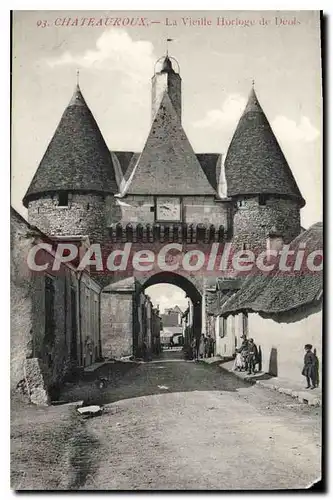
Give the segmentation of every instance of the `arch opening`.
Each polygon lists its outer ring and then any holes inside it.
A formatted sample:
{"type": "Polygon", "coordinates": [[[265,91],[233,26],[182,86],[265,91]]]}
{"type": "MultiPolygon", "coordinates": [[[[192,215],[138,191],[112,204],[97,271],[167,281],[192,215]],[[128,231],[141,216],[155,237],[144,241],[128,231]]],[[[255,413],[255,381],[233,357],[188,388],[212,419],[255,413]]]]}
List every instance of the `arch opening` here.
{"type": "MultiPolygon", "coordinates": [[[[198,349],[202,328],[202,296],[195,284],[186,277],[172,272],[162,272],[153,275],[138,284],[136,288],[136,299],[149,288],[159,284],[172,285],[183,291],[187,299],[189,299],[188,309],[185,316],[183,337],[184,345],[184,353],[187,357],[191,357],[191,345],[194,339],[198,349]]],[[[134,329],[134,350],[137,351],[136,346],[138,339],[137,333],[134,329]]]]}

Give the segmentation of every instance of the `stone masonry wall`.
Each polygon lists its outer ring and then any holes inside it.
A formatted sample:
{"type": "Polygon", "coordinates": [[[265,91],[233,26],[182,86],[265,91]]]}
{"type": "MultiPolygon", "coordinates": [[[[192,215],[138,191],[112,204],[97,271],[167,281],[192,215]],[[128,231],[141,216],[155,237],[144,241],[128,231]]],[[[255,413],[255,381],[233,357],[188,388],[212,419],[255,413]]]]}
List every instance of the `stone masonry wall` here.
{"type": "Polygon", "coordinates": [[[278,231],[281,231],[285,243],[289,243],[301,232],[300,219],[300,210],[298,204],[294,201],[275,198],[268,199],[265,205],[259,205],[258,197],[243,199],[243,205],[235,209],[233,220],[233,243],[237,246],[241,247],[244,243],[250,246],[250,248],[266,248],[267,233],[274,225],[278,231]]]}
{"type": "Polygon", "coordinates": [[[40,358],[46,369],[43,374],[47,377],[46,384],[51,385],[61,380],[66,373],[68,354],[66,334],[66,326],[68,319],[65,314],[65,298],[64,293],[65,283],[68,278],[65,271],[54,277],[54,325],[54,346],[46,346],[44,342],[45,332],[45,324],[48,319],[45,315],[45,275],[33,273],[29,270],[27,263],[28,252],[35,242],[35,236],[26,222],[17,215],[11,215],[11,222],[11,388],[15,388],[18,382],[24,378],[27,358],[40,358]]]}
{"type": "Polygon", "coordinates": [[[202,223],[206,225],[214,224],[216,226],[223,225],[226,231],[228,228],[228,213],[229,207],[227,203],[215,202],[214,196],[195,197],[197,196],[188,196],[183,198],[184,222],[191,224],[192,223],[202,223]]]}
{"type": "Polygon", "coordinates": [[[86,359],[86,364],[93,362],[99,354],[100,348],[99,309],[99,296],[100,288],[87,273],[82,274],[80,281],[74,270],[68,266],[62,265],[59,272],[52,271],[53,256],[45,250],[39,250],[43,262],[50,262],[50,268],[45,272],[41,273],[31,272],[27,264],[28,253],[32,246],[45,240],[45,238],[16,213],[12,210],[11,215],[11,389],[15,389],[18,383],[27,376],[29,366],[33,368],[30,374],[29,384],[34,387],[39,384],[38,379],[43,380],[43,386],[45,390],[62,383],[65,377],[70,374],[73,367],[82,362],[80,341],[82,337],[80,330],[80,316],[86,327],[83,332],[84,341],[87,337],[87,330],[98,349],[94,349],[91,357],[86,359]],[[53,294],[53,318],[47,313],[46,302],[46,281],[52,283],[53,294]],[[74,323],[76,327],[77,359],[74,365],[71,356],[71,346],[74,323]],[[80,288],[88,298],[88,303],[79,300],[80,288]],[[75,309],[72,305],[72,297],[76,304],[76,317],[72,319],[72,313],[75,314],[75,309]],[[36,380],[30,379],[35,372],[36,380]],[[49,333],[48,339],[46,335],[47,329],[49,333]],[[39,369],[43,371],[37,375],[39,369]],[[53,330],[49,327],[53,324],[53,330]]]}
{"type": "Polygon", "coordinates": [[[70,235],[86,235],[90,237],[91,241],[103,241],[106,236],[105,201],[103,196],[83,194],[73,194],[67,207],[58,206],[58,195],[41,198],[30,202],[28,212],[29,223],[37,227],[46,234],[51,236],[70,235]]]}
{"type": "Polygon", "coordinates": [[[101,298],[101,330],[102,354],[104,358],[127,356],[133,355],[133,302],[132,293],[111,293],[103,292],[101,298]]]}
{"type": "Polygon", "coordinates": [[[10,313],[11,321],[11,374],[10,383],[11,389],[15,389],[19,381],[24,378],[24,366],[26,357],[31,357],[33,348],[32,341],[33,326],[32,323],[32,308],[31,279],[30,271],[25,264],[24,257],[27,253],[30,247],[32,239],[27,236],[27,228],[23,221],[19,218],[11,216],[11,255],[10,278],[10,289],[11,309],[10,313]]]}
{"type": "MultiPolygon", "coordinates": [[[[226,203],[216,202],[213,196],[183,196],[183,221],[186,223],[202,223],[207,225],[214,224],[217,226],[223,225],[227,231],[230,205],[226,203]]],[[[123,200],[127,205],[121,207],[122,214],[121,219],[123,223],[148,223],[153,224],[155,221],[155,216],[154,209],[155,205],[153,196],[142,196],[128,195],[123,200]]],[[[108,219],[114,222],[118,222],[110,209],[108,219]]]]}

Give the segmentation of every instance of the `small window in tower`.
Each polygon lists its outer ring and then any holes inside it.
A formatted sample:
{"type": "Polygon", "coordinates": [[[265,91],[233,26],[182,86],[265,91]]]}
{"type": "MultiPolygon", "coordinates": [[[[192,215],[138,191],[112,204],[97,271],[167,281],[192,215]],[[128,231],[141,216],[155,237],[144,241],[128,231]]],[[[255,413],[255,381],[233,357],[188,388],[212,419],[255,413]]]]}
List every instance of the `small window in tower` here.
{"type": "Polygon", "coordinates": [[[248,243],[243,243],[243,248],[242,248],[244,251],[249,250],[250,247],[248,243]]]}
{"type": "Polygon", "coordinates": [[[60,192],[58,196],[58,206],[64,207],[68,206],[68,192],[60,192]]]}
{"type": "Polygon", "coordinates": [[[90,203],[87,203],[87,210],[91,209],[90,208],[90,203]]]}
{"type": "Polygon", "coordinates": [[[267,199],[265,195],[259,195],[259,205],[263,206],[267,204],[266,203],[267,199]]]}
{"type": "Polygon", "coordinates": [[[239,207],[243,207],[244,205],[244,201],[245,200],[241,199],[237,201],[237,205],[238,209],[239,207]]]}

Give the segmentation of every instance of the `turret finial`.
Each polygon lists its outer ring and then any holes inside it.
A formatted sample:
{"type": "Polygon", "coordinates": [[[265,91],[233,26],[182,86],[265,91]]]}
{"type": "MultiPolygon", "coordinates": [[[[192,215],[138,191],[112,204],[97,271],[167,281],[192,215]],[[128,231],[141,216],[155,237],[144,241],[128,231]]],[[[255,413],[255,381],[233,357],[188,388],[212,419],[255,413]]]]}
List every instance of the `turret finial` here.
{"type": "Polygon", "coordinates": [[[168,43],[173,41],[173,39],[169,38],[167,38],[166,41],[166,56],[167,56],[169,55],[168,48],[169,47],[168,43]]]}
{"type": "Polygon", "coordinates": [[[78,87],[79,85],[79,80],[80,72],[78,68],[76,71],[76,81],[78,87]]]}

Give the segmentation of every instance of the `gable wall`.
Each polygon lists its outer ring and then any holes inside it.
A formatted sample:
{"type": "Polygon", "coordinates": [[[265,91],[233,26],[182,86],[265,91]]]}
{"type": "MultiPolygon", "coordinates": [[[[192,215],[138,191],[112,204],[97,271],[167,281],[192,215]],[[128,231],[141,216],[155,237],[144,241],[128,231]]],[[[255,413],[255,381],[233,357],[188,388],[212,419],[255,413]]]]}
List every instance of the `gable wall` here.
{"type": "MultiPolygon", "coordinates": [[[[305,380],[301,373],[303,367],[304,349],[304,345],[308,343],[312,344],[317,351],[317,355],[319,359],[319,365],[321,368],[322,348],[322,312],[318,311],[304,319],[290,323],[278,323],[270,319],[264,319],[257,314],[249,314],[249,337],[253,337],[258,347],[261,346],[262,354],[262,369],[267,372],[272,372],[280,377],[289,379],[296,383],[306,385],[305,380]]],[[[294,319],[298,319],[295,315],[294,319]]]]}

